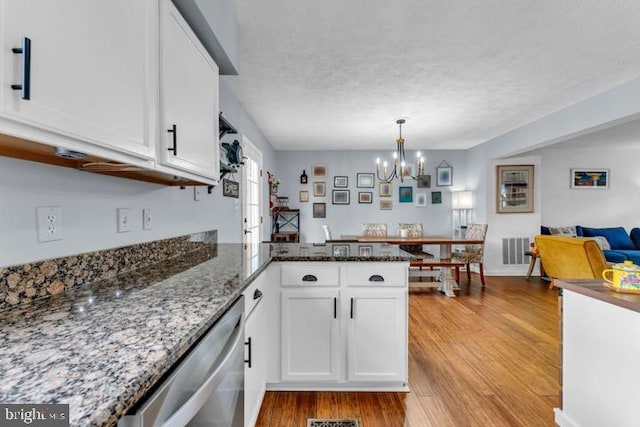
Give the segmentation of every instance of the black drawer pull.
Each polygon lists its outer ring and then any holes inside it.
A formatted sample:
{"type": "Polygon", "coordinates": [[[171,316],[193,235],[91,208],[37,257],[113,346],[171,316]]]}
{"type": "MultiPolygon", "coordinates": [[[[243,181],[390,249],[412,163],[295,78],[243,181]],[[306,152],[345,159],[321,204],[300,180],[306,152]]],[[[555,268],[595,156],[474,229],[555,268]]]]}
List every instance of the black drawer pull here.
{"type": "Polygon", "coordinates": [[[253,297],[254,300],[261,298],[263,295],[262,291],[261,291],[258,289],[257,288],[254,292],[253,297]]]}
{"type": "Polygon", "coordinates": [[[338,298],[334,297],[334,308],[333,306],[334,312],[334,319],[337,319],[337,299],[338,298]]]}
{"type": "Polygon", "coordinates": [[[354,299],[352,298],[350,298],[350,318],[353,319],[354,317],[354,299]]]}
{"type": "Polygon", "coordinates": [[[370,282],[384,282],[384,277],[380,275],[375,274],[375,275],[370,276],[369,279],[370,282]]]}
{"type": "Polygon", "coordinates": [[[303,282],[317,282],[318,280],[316,276],[315,275],[307,274],[308,275],[304,275],[302,279],[303,282]]]}
{"type": "Polygon", "coordinates": [[[248,359],[245,359],[244,362],[247,363],[248,368],[251,368],[252,366],[252,341],[251,337],[248,337],[247,342],[244,344],[248,346],[248,359]]]}
{"type": "Polygon", "coordinates": [[[171,151],[172,151],[174,156],[177,155],[177,127],[174,123],[171,128],[166,131],[173,134],[173,147],[166,150],[171,151]]]}
{"type": "Polygon", "coordinates": [[[22,47],[18,48],[12,48],[12,52],[15,54],[22,54],[22,84],[12,84],[11,87],[14,90],[21,90],[22,94],[21,98],[24,100],[30,100],[30,74],[31,44],[31,40],[25,36],[22,40],[22,47]]]}

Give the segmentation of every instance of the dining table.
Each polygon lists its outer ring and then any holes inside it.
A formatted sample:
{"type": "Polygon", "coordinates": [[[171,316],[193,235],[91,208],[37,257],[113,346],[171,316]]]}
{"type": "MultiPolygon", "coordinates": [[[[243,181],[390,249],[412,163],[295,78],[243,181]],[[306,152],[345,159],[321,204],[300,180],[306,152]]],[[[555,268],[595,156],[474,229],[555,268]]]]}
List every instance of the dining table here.
{"type": "Polygon", "coordinates": [[[389,235],[380,236],[364,235],[340,235],[340,241],[345,242],[372,243],[383,243],[397,245],[405,245],[409,246],[418,245],[439,245],[440,251],[440,262],[437,264],[440,268],[440,283],[437,288],[439,292],[448,297],[455,297],[454,290],[459,289],[458,284],[453,275],[452,268],[454,264],[452,261],[452,247],[458,245],[464,246],[469,245],[484,244],[484,240],[480,239],[471,239],[449,235],[433,235],[411,236],[389,235]]]}

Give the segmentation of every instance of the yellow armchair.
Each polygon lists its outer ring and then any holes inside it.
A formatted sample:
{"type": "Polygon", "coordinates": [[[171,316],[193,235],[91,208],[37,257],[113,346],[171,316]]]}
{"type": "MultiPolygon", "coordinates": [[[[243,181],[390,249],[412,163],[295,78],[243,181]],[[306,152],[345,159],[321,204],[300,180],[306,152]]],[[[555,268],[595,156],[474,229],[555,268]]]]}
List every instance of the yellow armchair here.
{"type": "Polygon", "coordinates": [[[552,279],[601,279],[602,271],[607,268],[607,263],[603,253],[595,240],[591,239],[573,237],[538,235],[535,240],[539,256],[545,272],[552,280],[550,288],[554,287],[552,279]]]}

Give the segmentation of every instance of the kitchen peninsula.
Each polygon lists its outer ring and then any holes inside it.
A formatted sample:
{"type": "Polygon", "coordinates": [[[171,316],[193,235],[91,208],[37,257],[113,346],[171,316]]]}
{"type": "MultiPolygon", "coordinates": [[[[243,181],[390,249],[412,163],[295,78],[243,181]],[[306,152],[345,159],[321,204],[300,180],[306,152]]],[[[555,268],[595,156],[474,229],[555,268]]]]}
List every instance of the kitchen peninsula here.
{"type": "MultiPolygon", "coordinates": [[[[375,378],[368,378],[359,371],[348,371],[346,360],[337,362],[338,371],[331,373],[336,388],[352,382],[358,387],[375,389],[388,382],[395,389],[406,387],[407,303],[406,271],[410,256],[392,245],[371,244],[363,251],[357,244],[341,245],[338,252],[332,245],[263,244],[250,254],[239,244],[210,244],[191,253],[94,283],[79,286],[52,297],[33,301],[0,311],[0,335],[3,345],[0,351],[0,400],[4,403],[69,403],[71,425],[113,425],[149,391],[252,283],[270,273],[261,283],[267,296],[269,310],[277,309],[281,301],[292,301],[282,319],[290,319],[291,323],[281,325],[293,341],[286,343],[292,351],[289,355],[302,357],[297,332],[290,327],[299,323],[295,318],[297,310],[310,308],[298,297],[307,285],[315,286],[312,293],[329,291],[333,294],[320,302],[321,308],[327,300],[336,323],[330,328],[339,328],[338,323],[361,312],[363,321],[371,320],[382,305],[401,309],[393,315],[402,331],[400,335],[385,338],[401,345],[394,354],[404,359],[394,372],[383,371],[375,378]]],[[[285,364],[275,363],[276,369],[267,373],[267,380],[278,383],[280,388],[314,387],[314,379],[296,377],[298,364],[283,354],[283,360],[289,360],[291,369],[278,372],[285,364]]],[[[348,367],[372,367],[366,363],[379,364],[380,360],[362,359],[349,361],[348,367]]],[[[341,350],[347,330],[335,329],[339,333],[330,337],[341,350]]],[[[269,321],[280,319],[280,313],[269,313],[269,321]]],[[[281,334],[277,325],[272,325],[277,337],[281,334]]],[[[330,354],[333,363],[340,354],[330,354]]],[[[351,327],[349,334],[359,331],[351,327]]],[[[354,326],[363,327],[360,321],[354,326]]]]}
{"type": "Polygon", "coordinates": [[[555,284],[562,289],[562,392],[561,407],[555,409],[555,422],[562,427],[615,425],[624,426],[638,424],[637,402],[640,398],[640,374],[636,367],[640,350],[640,342],[636,339],[640,333],[640,295],[615,292],[605,286],[603,281],[567,281],[555,280],[555,284]]]}

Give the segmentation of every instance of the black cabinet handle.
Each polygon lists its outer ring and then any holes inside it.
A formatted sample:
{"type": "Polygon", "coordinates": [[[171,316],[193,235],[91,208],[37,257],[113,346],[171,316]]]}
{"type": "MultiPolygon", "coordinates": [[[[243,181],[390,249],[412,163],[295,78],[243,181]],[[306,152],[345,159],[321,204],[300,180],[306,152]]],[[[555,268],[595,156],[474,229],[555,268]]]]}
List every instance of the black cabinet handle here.
{"type": "Polygon", "coordinates": [[[317,282],[318,280],[316,276],[314,275],[308,274],[303,276],[302,281],[307,282],[317,282]]]}
{"type": "Polygon", "coordinates": [[[166,150],[171,151],[172,151],[174,156],[177,155],[177,127],[174,123],[171,128],[166,131],[173,134],[173,147],[166,150]]]}
{"type": "Polygon", "coordinates": [[[261,298],[263,295],[262,291],[261,291],[258,289],[257,288],[254,292],[253,297],[254,300],[261,298]]]}
{"type": "Polygon", "coordinates": [[[334,319],[337,319],[337,299],[338,298],[334,297],[334,319]]]}
{"type": "Polygon", "coordinates": [[[22,54],[22,84],[12,84],[11,87],[14,90],[21,90],[22,94],[21,98],[24,100],[30,100],[30,90],[31,46],[31,40],[25,36],[22,40],[22,47],[18,48],[12,48],[12,52],[15,54],[22,54]]]}
{"type": "Polygon", "coordinates": [[[350,299],[350,318],[353,319],[354,317],[354,301],[353,297],[351,298],[350,299]]]}
{"type": "Polygon", "coordinates": [[[252,366],[252,341],[251,337],[249,337],[247,342],[244,344],[248,346],[248,360],[243,361],[246,363],[247,363],[248,368],[251,368],[252,366]]]}
{"type": "Polygon", "coordinates": [[[375,274],[375,275],[370,276],[368,280],[371,282],[384,282],[384,277],[380,275],[375,274]]]}

